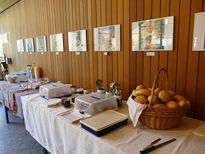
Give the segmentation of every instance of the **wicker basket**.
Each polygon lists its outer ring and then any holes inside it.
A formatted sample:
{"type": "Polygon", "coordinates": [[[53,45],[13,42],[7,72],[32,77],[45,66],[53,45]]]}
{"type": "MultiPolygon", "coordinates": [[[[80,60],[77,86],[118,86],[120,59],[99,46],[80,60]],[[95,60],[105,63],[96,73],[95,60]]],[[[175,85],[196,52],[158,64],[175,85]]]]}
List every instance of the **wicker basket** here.
{"type": "MultiPolygon", "coordinates": [[[[186,114],[190,107],[190,105],[185,105],[182,107],[181,107],[174,109],[167,109],[169,108],[161,109],[156,109],[152,108],[152,103],[149,103],[140,116],[139,121],[148,127],[156,129],[168,129],[173,127],[179,123],[185,114],[186,114]]],[[[166,91],[168,87],[168,77],[167,70],[164,68],[163,68],[159,70],[156,75],[153,83],[151,95],[151,100],[152,100],[153,95],[155,87],[156,81],[158,79],[159,75],[162,71],[164,71],[166,75],[166,91]]],[[[149,101],[151,102],[153,101],[149,101]]]]}

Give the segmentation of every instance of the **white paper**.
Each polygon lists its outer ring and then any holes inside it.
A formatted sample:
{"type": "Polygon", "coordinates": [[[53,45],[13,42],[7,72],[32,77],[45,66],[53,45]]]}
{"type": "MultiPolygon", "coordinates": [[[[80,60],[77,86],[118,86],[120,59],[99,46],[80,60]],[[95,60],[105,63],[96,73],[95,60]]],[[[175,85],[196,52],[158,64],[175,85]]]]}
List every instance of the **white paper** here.
{"type": "Polygon", "coordinates": [[[84,116],[79,113],[77,113],[72,110],[72,111],[69,112],[65,114],[61,114],[61,116],[67,120],[68,122],[72,123],[77,121],[83,118],[83,117],[84,116]]]}

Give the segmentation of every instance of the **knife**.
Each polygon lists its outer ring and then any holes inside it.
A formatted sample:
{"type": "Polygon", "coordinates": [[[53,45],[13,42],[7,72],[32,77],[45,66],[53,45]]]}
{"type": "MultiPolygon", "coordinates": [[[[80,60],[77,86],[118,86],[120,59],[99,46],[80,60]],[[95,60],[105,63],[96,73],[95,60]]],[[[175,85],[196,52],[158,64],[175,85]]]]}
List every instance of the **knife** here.
{"type": "Polygon", "coordinates": [[[161,143],[157,145],[153,145],[146,148],[140,151],[140,154],[143,154],[148,153],[156,149],[161,147],[161,146],[165,145],[174,141],[176,141],[176,138],[172,138],[174,139],[171,139],[162,143],[161,143]]]}

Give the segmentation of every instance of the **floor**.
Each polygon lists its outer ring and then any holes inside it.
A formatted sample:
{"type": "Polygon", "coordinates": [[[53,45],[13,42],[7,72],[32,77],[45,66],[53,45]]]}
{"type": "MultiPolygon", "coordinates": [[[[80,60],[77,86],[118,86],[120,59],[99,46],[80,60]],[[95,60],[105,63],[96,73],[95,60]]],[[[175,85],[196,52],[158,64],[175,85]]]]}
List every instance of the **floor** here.
{"type": "Polygon", "coordinates": [[[36,141],[30,135],[25,129],[24,125],[23,120],[13,115],[9,111],[9,119],[10,123],[8,124],[6,123],[4,107],[1,103],[0,105],[0,154],[42,154],[42,150],[40,144],[36,141]]]}

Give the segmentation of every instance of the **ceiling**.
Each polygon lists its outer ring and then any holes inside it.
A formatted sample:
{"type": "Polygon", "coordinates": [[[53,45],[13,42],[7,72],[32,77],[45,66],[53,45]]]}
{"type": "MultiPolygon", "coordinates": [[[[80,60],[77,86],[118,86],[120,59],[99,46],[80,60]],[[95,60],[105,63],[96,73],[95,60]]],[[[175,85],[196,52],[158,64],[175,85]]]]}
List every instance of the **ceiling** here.
{"type": "Polygon", "coordinates": [[[10,7],[19,1],[21,0],[0,0],[0,13],[1,13],[6,10],[6,9],[10,7]]]}

